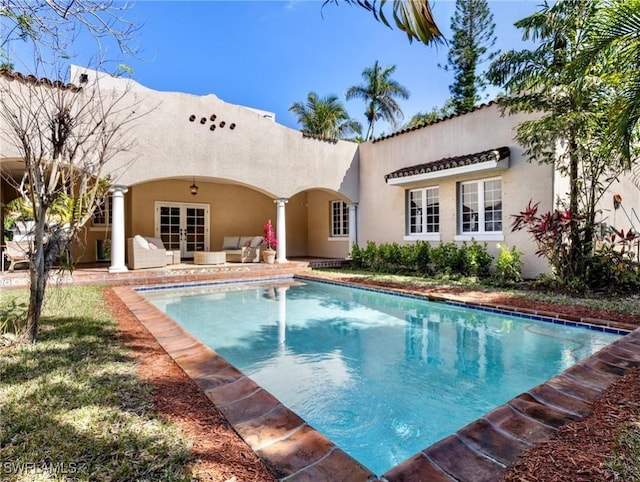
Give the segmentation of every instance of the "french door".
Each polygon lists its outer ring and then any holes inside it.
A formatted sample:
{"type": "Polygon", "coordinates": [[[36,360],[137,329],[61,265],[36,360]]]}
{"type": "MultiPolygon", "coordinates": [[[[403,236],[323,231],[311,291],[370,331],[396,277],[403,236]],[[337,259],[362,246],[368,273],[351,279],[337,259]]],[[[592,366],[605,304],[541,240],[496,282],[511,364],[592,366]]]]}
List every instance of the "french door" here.
{"type": "Polygon", "coordinates": [[[180,250],[182,258],[192,258],[195,251],[209,251],[209,204],[164,202],[155,201],[155,235],[161,238],[167,250],[180,250]]]}

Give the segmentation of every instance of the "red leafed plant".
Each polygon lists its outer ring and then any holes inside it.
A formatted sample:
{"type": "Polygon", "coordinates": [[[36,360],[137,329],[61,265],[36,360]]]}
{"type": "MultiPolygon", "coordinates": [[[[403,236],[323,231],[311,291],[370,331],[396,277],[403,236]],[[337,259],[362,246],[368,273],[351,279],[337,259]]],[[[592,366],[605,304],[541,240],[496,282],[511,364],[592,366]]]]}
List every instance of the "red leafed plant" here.
{"type": "Polygon", "coordinates": [[[263,228],[263,243],[266,244],[266,249],[275,249],[277,245],[277,241],[273,227],[269,219],[265,224],[263,228]]]}
{"type": "Polygon", "coordinates": [[[555,258],[562,255],[564,250],[567,248],[572,217],[569,210],[562,211],[557,209],[551,212],[547,212],[542,214],[538,214],[539,203],[533,204],[530,200],[525,210],[514,216],[514,221],[512,225],[512,230],[517,231],[525,229],[531,234],[537,245],[538,249],[536,254],[546,258],[553,263],[555,258]]]}
{"type": "Polygon", "coordinates": [[[593,289],[637,289],[640,285],[640,272],[638,268],[637,257],[632,248],[638,248],[638,234],[633,230],[624,231],[610,227],[610,234],[602,239],[597,249],[594,250],[593,227],[589,227],[584,216],[573,215],[569,210],[556,210],[542,214],[538,212],[539,203],[534,204],[530,201],[525,210],[513,216],[512,231],[525,230],[530,233],[537,245],[536,255],[546,258],[553,269],[555,280],[562,286],[572,289],[588,288],[593,289]],[[578,256],[572,256],[572,238],[578,245],[578,256]],[[572,237],[572,229],[576,231],[572,237]]]}
{"type": "Polygon", "coordinates": [[[540,214],[538,212],[539,203],[532,204],[530,200],[525,210],[513,216],[512,231],[519,231],[525,229],[531,234],[538,248],[536,254],[547,259],[554,269],[556,276],[565,281],[574,271],[571,261],[571,235],[572,223],[579,223],[581,218],[573,217],[569,210],[556,210],[540,214]]]}

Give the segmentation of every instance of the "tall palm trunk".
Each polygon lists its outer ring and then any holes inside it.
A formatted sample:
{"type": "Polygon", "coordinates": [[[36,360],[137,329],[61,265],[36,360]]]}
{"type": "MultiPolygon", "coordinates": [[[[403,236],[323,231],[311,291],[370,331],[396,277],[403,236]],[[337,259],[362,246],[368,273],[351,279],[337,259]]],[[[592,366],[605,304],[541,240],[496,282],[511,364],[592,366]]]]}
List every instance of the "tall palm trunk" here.
{"type": "Polygon", "coordinates": [[[575,131],[573,128],[570,133],[569,144],[569,180],[570,184],[569,209],[571,214],[570,223],[570,237],[569,266],[570,274],[574,276],[581,274],[582,249],[577,216],[579,211],[579,193],[578,178],[579,172],[578,145],[575,131]]]}
{"type": "Polygon", "coordinates": [[[365,139],[367,141],[371,140],[373,138],[374,128],[374,124],[373,122],[369,122],[368,130],[367,131],[367,135],[365,139]]]}

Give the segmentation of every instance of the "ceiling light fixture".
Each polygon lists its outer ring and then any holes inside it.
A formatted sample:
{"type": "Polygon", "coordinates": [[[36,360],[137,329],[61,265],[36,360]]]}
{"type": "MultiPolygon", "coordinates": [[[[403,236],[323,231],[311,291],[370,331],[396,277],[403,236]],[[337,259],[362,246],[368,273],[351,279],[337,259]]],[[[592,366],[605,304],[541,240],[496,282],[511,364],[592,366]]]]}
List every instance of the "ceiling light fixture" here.
{"type": "Polygon", "coordinates": [[[195,183],[195,177],[193,180],[193,184],[189,186],[191,195],[196,196],[198,193],[199,188],[195,183]]]}

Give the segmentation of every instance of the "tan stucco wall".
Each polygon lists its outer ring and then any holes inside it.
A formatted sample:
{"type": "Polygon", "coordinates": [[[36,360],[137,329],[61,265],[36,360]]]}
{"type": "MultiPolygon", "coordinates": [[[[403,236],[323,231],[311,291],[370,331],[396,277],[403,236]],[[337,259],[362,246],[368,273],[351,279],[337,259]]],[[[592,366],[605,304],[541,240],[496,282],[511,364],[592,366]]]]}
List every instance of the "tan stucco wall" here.
{"type": "MultiPolygon", "coordinates": [[[[120,153],[110,162],[109,169],[114,175],[115,183],[131,186],[155,179],[182,177],[186,179],[203,177],[223,179],[251,186],[275,198],[289,198],[297,193],[318,187],[339,192],[352,199],[357,199],[358,191],[357,152],[358,144],[345,141],[330,142],[304,137],[301,132],[278,124],[264,113],[240,106],[226,103],[214,95],[198,96],[183,93],[161,92],[145,89],[125,79],[103,79],[103,85],[127,92],[123,104],[132,106],[139,118],[128,126],[127,135],[134,143],[128,151],[120,153]]],[[[90,79],[95,77],[91,71],[87,71],[90,79]]]]}
{"type": "Polygon", "coordinates": [[[349,204],[349,199],[334,193],[319,190],[315,190],[308,193],[309,206],[308,229],[309,244],[308,255],[311,256],[343,258],[347,256],[350,250],[348,238],[330,238],[330,231],[331,216],[330,205],[330,201],[341,200],[349,204]]]}
{"type": "Polygon", "coordinates": [[[155,236],[155,201],[201,204],[209,206],[209,236],[208,241],[210,250],[220,250],[224,236],[241,235],[260,235],[266,219],[272,219],[275,223],[276,209],[272,199],[257,191],[241,186],[198,181],[199,191],[195,197],[189,193],[190,182],[179,180],[163,180],[146,183],[131,188],[126,200],[132,210],[131,223],[127,236],[138,234],[149,236],[155,236]]]}
{"type": "MultiPolygon", "coordinates": [[[[438,123],[427,128],[420,129],[376,142],[362,145],[360,152],[360,183],[359,226],[358,241],[360,246],[365,246],[368,240],[378,243],[405,242],[405,192],[407,188],[439,186],[440,198],[440,240],[444,242],[454,241],[454,237],[457,233],[457,183],[469,180],[502,177],[502,186],[504,243],[510,246],[515,244],[519,250],[524,252],[524,275],[531,277],[547,270],[546,263],[535,256],[535,246],[526,232],[514,233],[510,231],[511,215],[520,212],[531,199],[540,203],[540,209],[547,210],[552,207],[553,187],[553,166],[532,164],[525,160],[522,148],[513,140],[515,127],[525,116],[502,116],[497,105],[489,105],[468,114],[438,123]],[[408,186],[395,186],[386,184],[384,176],[398,169],[444,158],[481,152],[503,146],[510,147],[510,168],[501,172],[482,172],[431,180],[408,186]]],[[[493,255],[497,254],[497,241],[487,241],[489,250],[493,255]]]]}
{"type": "MultiPolygon", "coordinates": [[[[286,205],[286,230],[287,234],[286,245],[287,257],[304,256],[307,254],[308,244],[307,225],[308,213],[306,206],[308,202],[307,197],[308,193],[304,192],[291,197],[286,205]]],[[[278,228],[274,217],[274,227],[278,228]]]]}
{"type": "Polygon", "coordinates": [[[617,229],[622,229],[626,232],[634,225],[636,231],[640,230],[640,189],[636,187],[629,177],[623,177],[617,182],[613,183],[598,205],[601,210],[601,217],[596,220],[613,226],[617,229]],[[614,208],[613,199],[613,194],[619,194],[622,198],[621,206],[617,209],[614,208]]]}

